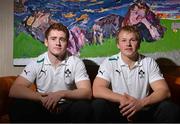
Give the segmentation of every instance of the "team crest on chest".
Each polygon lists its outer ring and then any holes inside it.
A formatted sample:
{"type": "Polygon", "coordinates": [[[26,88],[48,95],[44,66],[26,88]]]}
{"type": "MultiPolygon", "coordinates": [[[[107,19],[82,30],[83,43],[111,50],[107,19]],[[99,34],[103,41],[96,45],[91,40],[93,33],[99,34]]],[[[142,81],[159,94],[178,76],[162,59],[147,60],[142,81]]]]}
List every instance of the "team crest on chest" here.
{"type": "Polygon", "coordinates": [[[139,73],[138,73],[140,78],[144,78],[145,76],[145,72],[142,70],[140,70],[139,73]]]}
{"type": "Polygon", "coordinates": [[[72,72],[68,69],[66,69],[65,71],[65,75],[66,79],[68,77],[70,77],[71,73],[72,72]]]}

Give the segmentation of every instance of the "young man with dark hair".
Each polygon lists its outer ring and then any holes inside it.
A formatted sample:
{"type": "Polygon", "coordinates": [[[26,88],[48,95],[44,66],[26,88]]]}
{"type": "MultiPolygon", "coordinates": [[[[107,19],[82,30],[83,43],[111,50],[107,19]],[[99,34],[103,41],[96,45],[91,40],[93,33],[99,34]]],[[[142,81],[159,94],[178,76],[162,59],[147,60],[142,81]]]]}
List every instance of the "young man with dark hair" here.
{"type": "Polygon", "coordinates": [[[10,110],[10,118],[12,122],[74,122],[89,122],[91,115],[91,106],[89,101],[91,98],[92,94],[90,81],[86,69],[82,60],[75,56],[70,55],[67,50],[68,43],[69,39],[69,32],[66,26],[60,23],[54,23],[46,30],[45,35],[45,39],[44,43],[48,48],[47,52],[46,52],[41,55],[35,60],[29,63],[15,81],[10,90],[9,96],[15,98],[14,103],[10,110]],[[36,81],[37,91],[33,91],[28,87],[34,82],[36,81]]]}

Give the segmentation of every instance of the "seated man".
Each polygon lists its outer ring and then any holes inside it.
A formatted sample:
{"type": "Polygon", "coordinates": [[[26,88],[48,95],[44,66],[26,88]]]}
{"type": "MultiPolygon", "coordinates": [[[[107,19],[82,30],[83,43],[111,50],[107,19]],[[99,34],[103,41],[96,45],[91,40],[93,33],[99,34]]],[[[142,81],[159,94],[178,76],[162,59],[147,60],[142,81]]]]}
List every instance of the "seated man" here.
{"type": "Polygon", "coordinates": [[[144,56],[138,53],[138,50],[140,46],[141,40],[138,30],[133,26],[126,26],[122,27],[118,33],[117,40],[117,46],[121,51],[117,54],[112,56],[104,60],[104,61],[100,66],[98,73],[94,81],[93,86],[93,96],[98,99],[95,99],[92,104],[94,111],[94,122],[127,122],[131,121],[136,122],[175,122],[179,121],[178,116],[180,115],[179,110],[179,106],[175,105],[174,103],[170,102],[168,98],[171,96],[169,89],[165,80],[163,77],[157,64],[152,58],[144,56]],[[149,92],[151,87],[153,91],[152,93],[149,92]]]}
{"type": "Polygon", "coordinates": [[[67,28],[63,25],[59,23],[54,23],[46,30],[45,35],[45,44],[48,48],[48,51],[37,57],[37,60],[31,62],[25,67],[23,71],[20,75],[15,81],[10,90],[9,96],[15,98],[15,101],[10,110],[10,118],[12,122],[89,122],[91,115],[91,106],[90,101],[92,94],[90,81],[86,69],[82,60],[74,56],[69,55],[67,51],[68,42],[69,38],[69,32],[67,28]],[[37,91],[33,91],[28,88],[35,81],[37,86],[37,91]]]}

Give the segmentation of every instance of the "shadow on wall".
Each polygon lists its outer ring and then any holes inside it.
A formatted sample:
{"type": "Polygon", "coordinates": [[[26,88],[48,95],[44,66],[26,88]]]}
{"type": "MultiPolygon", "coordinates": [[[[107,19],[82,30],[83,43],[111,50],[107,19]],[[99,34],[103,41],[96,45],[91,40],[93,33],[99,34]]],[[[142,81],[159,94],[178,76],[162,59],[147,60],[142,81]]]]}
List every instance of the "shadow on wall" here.
{"type": "Polygon", "coordinates": [[[162,65],[167,66],[177,66],[173,61],[167,58],[160,58],[156,59],[156,60],[158,64],[164,66],[162,65]]]}
{"type": "Polygon", "coordinates": [[[177,98],[180,98],[180,67],[178,66],[172,61],[166,58],[160,58],[156,60],[160,67],[161,71],[162,72],[167,83],[171,92],[171,97],[174,102],[180,104],[180,100],[177,98]]]}
{"type": "Polygon", "coordinates": [[[90,79],[91,83],[92,84],[97,74],[99,67],[99,65],[98,65],[94,62],[90,60],[84,59],[83,61],[85,65],[86,69],[90,79]]]}
{"type": "Polygon", "coordinates": [[[156,59],[156,61],[158,64],[162,73],[164,74],[168,73],[172,73],[176,70],[174,69],[178,69],[178,67],[172,60],[165,58],[160,58],[156,59]]]}

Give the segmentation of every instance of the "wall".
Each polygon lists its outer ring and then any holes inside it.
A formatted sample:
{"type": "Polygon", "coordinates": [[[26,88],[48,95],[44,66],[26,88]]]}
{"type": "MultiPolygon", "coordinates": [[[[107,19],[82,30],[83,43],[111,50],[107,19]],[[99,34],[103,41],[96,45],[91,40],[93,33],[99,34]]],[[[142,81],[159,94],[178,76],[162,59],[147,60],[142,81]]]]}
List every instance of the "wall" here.
{"type": "Polygon", "coordinates": [[[14,67],[13,64],[13,25],[13,0],[1,0],[0,7],[0,76],[14,75],[18,75],[22,70],[23,67],[14,67]]]}

